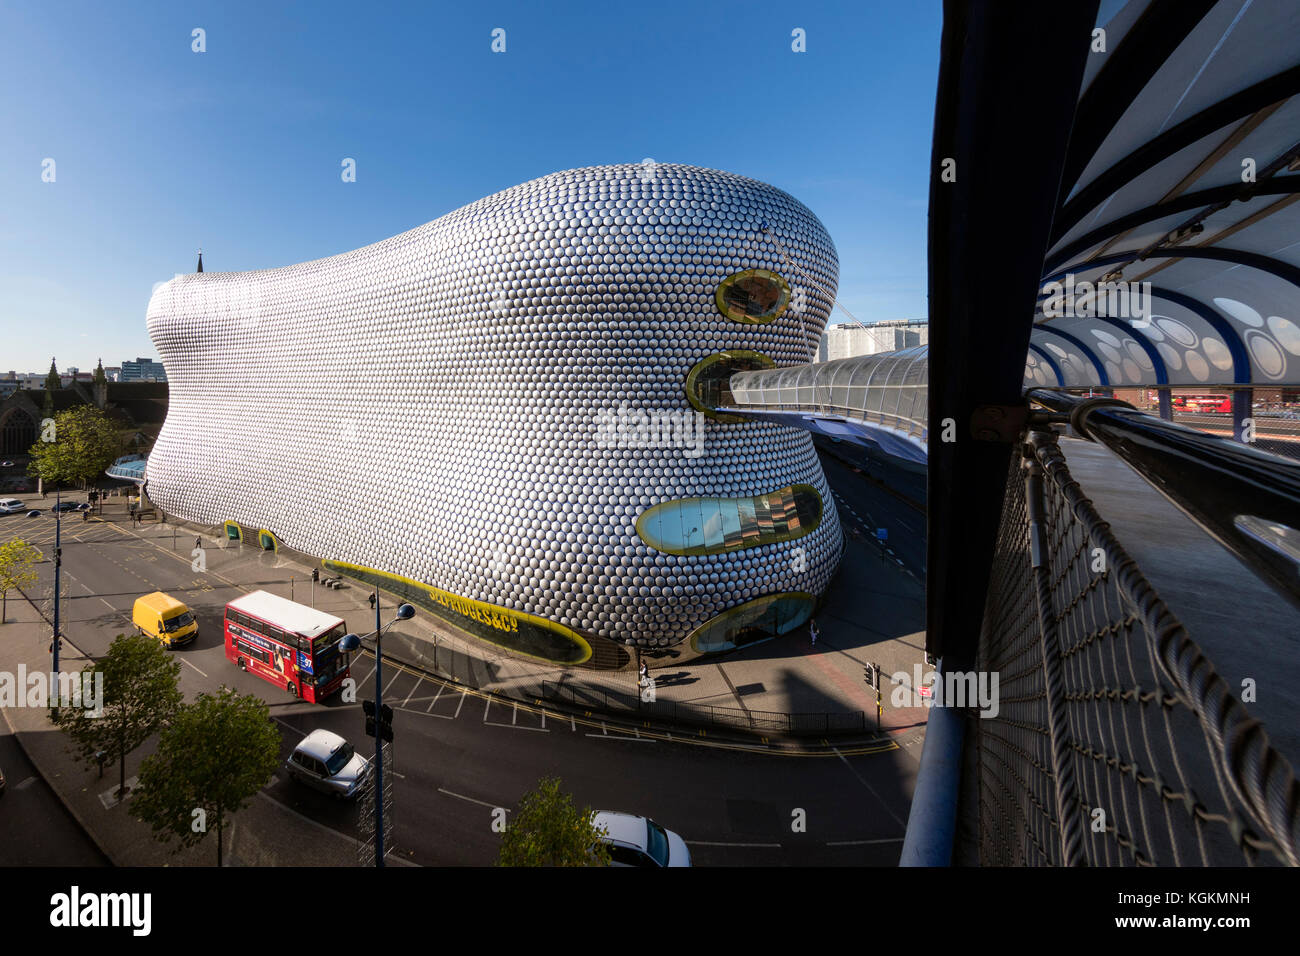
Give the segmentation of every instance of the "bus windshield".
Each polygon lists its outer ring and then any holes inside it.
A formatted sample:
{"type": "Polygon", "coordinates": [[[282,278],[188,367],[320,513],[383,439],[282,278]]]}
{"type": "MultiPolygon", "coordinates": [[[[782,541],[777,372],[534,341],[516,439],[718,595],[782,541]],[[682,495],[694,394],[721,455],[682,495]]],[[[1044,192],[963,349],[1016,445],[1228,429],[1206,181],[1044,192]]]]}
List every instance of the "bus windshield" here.
{"type": "Polygon", "coordinates": [[[329,630],[317,636],[313,641],[313,654],[319,654],[339,641],[344,636],[345,630],[345,623],[340,623],[329,630]]]}

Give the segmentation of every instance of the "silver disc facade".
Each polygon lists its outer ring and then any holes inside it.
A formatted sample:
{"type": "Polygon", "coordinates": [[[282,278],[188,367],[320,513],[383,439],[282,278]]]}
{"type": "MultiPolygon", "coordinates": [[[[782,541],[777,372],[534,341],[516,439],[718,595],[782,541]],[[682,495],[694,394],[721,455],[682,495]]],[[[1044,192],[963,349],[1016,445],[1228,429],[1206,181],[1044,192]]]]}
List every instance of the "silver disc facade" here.
{"type": "MultiPolygon", "coordinates": [[[[436,586],[450,595],[536,617],[593,638],[652,647],[680,644],[726,610],[752,605],[747,634],[773,624],[759,612],[772,595],[818,596],[839,562],[843,534],[809,435],[780,425],[705,418],[687,401],[684,382],[699,362],[731,349],[760,354],[779,367],[812,361],[839,276],[836,252],[824,227],[806,207],[774,187],[726,172],[650,162],[563,171],[502,191],[391,239],[330,258],[263,271],[182,275],[155,289],[147,323],[171,383],[169,416],[148,462],[148,493],[163,510],[192,521],[266,528],[296,550],[436,586]],[[637,521],[653,507],[684,499],[671,513],[673,543],[644,540],[637,521]],[[719,287],[743,272],[766,277],[736,286],[753,297],[723,300],[719,287]],[[789,302],[763,316],[765,290],[783,289],[789,302]]],[[[731,639],[716,633],[696,651],[719,649],[731,639]]],[[[787,613],[774,630],[792,629],[787,613]]]]}

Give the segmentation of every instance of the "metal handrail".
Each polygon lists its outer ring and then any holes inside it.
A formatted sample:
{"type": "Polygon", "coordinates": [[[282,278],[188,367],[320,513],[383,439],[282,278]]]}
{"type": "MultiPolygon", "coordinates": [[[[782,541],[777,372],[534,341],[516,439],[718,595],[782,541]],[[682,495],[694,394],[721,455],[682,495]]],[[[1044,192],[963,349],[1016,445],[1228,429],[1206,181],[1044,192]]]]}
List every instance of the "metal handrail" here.
{"type": "Polygon", "coordinates": [[[1300,607],[1300,564],[1296,541],[1300,533],[1300,463],[1256,449],[1247,444],[1161,419],[1114,399],[1081,397],[1050,389],[1032,389],[1025,394],[1033,402],[1055,412],[1067,414],[1077,434],[1107,447],[1137,472],[1146,481],[1294,605],[1300,607]]]}

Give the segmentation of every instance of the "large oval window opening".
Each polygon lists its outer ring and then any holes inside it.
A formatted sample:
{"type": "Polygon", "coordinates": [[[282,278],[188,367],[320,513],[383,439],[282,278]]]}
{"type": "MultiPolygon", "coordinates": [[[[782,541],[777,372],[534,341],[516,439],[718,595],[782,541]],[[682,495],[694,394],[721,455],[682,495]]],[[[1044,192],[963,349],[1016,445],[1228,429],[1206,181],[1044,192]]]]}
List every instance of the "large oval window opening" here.
{"type": "Polygon", "coordinates": [[[736,372],[775,368],[775,361],[759,352],[744,350],[727,350],[707,357],[695,365],[687,375],[685,386],[686,396],[691,405],[709,417],[725,423],[737,423],[745,420],[741,417],[715,411],[720,407],[733,407],[736,403],[730,388],[730,378],[736,372]]]}
{"type": "Polygon", "coordinates": [[[752,498],[691,498],[669,501],[650,507],[636,521],[636,531],[643,541],[657,550],[676,555],[700,555],[717,554],[797,539],[813,531],[821,521],[823,508],[821,496],[811,485],[798,484],[752,498]]]}
{"type": "Polygon", "coordinates": [[[784,312],[790,302],[790,286],[779,274],[763,269],[741,271],[720,283],[715,299],[721,313],[734,321],[750,324],[765,324],[775,320],[784,312]]]}

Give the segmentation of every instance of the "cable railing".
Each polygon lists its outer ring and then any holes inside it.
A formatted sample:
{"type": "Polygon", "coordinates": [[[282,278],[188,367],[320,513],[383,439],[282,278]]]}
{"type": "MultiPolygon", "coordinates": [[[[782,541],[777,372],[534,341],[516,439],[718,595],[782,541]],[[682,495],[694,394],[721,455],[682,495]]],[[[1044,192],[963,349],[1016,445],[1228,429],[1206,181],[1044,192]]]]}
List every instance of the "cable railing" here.
{"type": "Polygon", "coordinates": [[[1049,421],[1069,417],[1078,432],[1111,448],[1226,546],[1256,568],[1264,560],[1283,565],[1277,543],[1296,522],[1300,467],[1245,446],[1182,428],[1109,400],[1088,400],[1035,389],[1029,397],[1054,411],[1037,417],[1011,464],[976,663],[977,672],[999,674],[1000,706],[993,715],[967,715],[965,741],[969,773],[959,802],[968,843],[953,850],[953,857],[991,865],[1183,865],[1300,864],[1300,791],[1292,767],[1162,599],[1071,474],[1049,421]],[[1243,533],[1234,500],[1264,513],[1268,534],[1243,533]],[[1240,486],[1269,483],[1268,493],[1242,498],[1240,486]],[[1221,478],[1217,495],[1197,485],[1211,475],[1221,478]]]}

